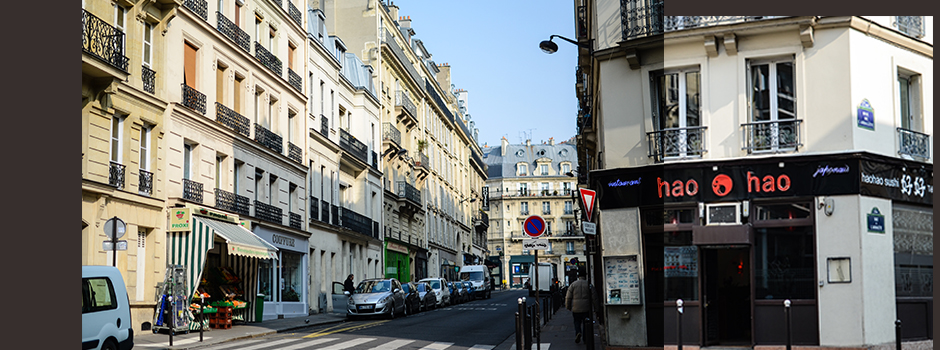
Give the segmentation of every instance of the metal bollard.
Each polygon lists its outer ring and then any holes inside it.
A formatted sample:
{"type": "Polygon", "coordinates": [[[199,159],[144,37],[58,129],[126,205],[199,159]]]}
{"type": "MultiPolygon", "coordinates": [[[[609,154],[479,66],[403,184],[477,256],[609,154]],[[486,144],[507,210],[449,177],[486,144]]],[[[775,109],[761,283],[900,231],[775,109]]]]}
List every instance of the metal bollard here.
{"type": "Polygon", "coordinates": [[[519,311],[515,312],[516,330],[515,334],[516,344],[516,349],[522,349],[523,343],[523,333],[521,315],[519,311]]]}
{"type": "Polygon", "coordinates": [[[169,328],[168,332],[169,336],[169,346],[173,346],[173,338],[175,326],[175,304],[173,296],[170,296],[167,298],[169,306],[169,328]]]}
{"type": "Polygon", "coordinates": [[[791,331],[791,302],[788,298],[784,301],[786,320],[786,350],[791,350],[792,346],[791,331]]]}
{"type": "Polygon", "coordinates": [[[205,314],[204,311],[205,310],[204,305],[204,298],[200,296],[200,309],[199,326],[200,336],[199,341],[201,342],[203,341],[204,327],[205,314]]]}
{"type": "Polygon", "coordinates": [[[901,329],[901,323],[902,323],[900,319],[895,320],[896,330],[896,350],[901,350],[902,346],[901,329]]]}
{"type": "Polygon", "coordinates": [[[682,350],[682,321],[681,323],[683,312],[683,301],[679,298],[676,303],[677,303],[677,349],[682,350]]]}
{"type": "Polygon", "coordinates": [[[540,338],[542,319],[540,308],[540,300],[536,298],[536,302],[534,306],[534,310],[535,319],[533,323],[533,332],[535,340],[536,348],[537,350],[541,350],[540,347],[540,342],[541,336],[540,338]]]}

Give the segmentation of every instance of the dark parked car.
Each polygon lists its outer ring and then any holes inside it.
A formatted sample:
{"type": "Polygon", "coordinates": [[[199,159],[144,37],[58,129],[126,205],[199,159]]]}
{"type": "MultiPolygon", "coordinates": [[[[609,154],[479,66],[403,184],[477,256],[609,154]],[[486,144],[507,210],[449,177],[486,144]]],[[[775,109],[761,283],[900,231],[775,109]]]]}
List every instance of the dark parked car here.
{"type": "Polygon", "coordinates": [[[448,287],[450,295],[450,305],[455,305],[461,303],[463,299],[459,290],[456,285],[456,282],[447,282],[448,287]]]}
{"type": "Polygon", "coordinates": [[[416,282],[415,285],[419,295],[421,301],[420,304],[420,310],[429,310],[437,307],[437,297],[434,292],[430,285],[426,282],[416,282]]]}
{"type": "Polygon", "coordinates": [[[404,292],[405,300],[405,314],[413,314],[418,313],[421,309],[421,298],[416,287],[415,283],[411,282],[402,283],[402,291],[404,292]]]}
{"type": "Polygon", "coordinates": [[[467,292],[466,287],[464,287],[464,282],[456,281],[458,282],[453,282],[454,287],[457,294],[457,299],[461,303],[468,301],[469,301],[469,296],[467,292]]]}
{"type": "Polygon", "coordinates": [[[475,300],[475,289],[470,281],[464,281],[462,282],[461,282],[466,296],[465,297],[467,301],[475,300]]]}

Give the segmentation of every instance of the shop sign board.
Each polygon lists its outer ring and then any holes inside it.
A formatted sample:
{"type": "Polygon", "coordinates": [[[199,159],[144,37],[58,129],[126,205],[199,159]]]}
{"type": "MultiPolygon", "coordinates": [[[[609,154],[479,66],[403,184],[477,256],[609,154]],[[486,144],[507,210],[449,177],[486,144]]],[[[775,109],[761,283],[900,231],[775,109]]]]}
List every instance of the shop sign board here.
{"type": "Polygon", "coordinates": [[[522,249],[527,250],[550,250],[550,244],[548,240],[545,240],[533,238],[534,239],[523,239],[522,242],[523,246],[522,249]]]}
{"type": "Polygon", "coordinates": [[[191,221],[191,208],[184,208],[178,207],[176,208],[170,208],[169,210],[170,218],[169,223],[168,232],[188,232],[192,230],[191,221]]]}
{"type": "Polygon", "coordinates": [[[860,194],[879,197],[908,202],[932,205],[933,194],[932,177],[932,168],[919,164],[905,164],[899,165],[867,160],[862,160],[860,168],[860,194]]]}
{"type": "Polygon", "coordinates": [[[867,214],[867,226],[868,232],[879,233],[885,233],[885,222],[884,215],[882,215],[877,207],[873,207],[871,213],[867,214]]]}
{"type": "Polygon", "coordinates": [[[867,99],[863,99],[861,103],[857,108],[857,125],[858,127],[873,131],[875,127],[874,120],[874,111],[867,99]]]}
{"type": "Polygon", "coordinates": [[[406,254],[409,254],[408,248],[400,244],[392,242],[388,241],[390,242],[387,242],[387,249],[399,252],[406,254]]]}

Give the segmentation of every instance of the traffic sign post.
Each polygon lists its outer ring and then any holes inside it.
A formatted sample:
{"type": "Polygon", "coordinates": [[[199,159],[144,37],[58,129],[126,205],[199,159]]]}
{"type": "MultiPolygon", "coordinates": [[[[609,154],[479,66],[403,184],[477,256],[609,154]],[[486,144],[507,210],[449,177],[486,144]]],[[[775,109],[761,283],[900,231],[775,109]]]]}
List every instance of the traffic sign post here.
{"type": "Polygon", "coordinates": [[[592,216],[593,208],[596,196],[596,191],[588,189],[582,188],[579,191],[582,202],[582,206],[584,209],[587,216],[587,221],[592,221],[592,216]]]}
{"type": "Polygon", "coordinates": [[[110,242],[103,242],[106,251],[109,243],[110,243],[110,250],[112,251],[113,259],[113,266],[116,267],[117,250],[126,250],[126,241],[118,241],[118,239],[124,236],[126,229],[126,225],[122,220],[115,216],[114,217],[105,222],[104,229],[105,234],[110,238],[110,242]],[[123,242],[123,249],[119,249],[119,242],[123,242]]]}
{"type": "Polygon", "coordinates": [[[524,232],[531,237],[536,238],[541,236],[545,231],[547,226],[545,220],[540,216],[536,215],[532,215],[525,219],[523,224],[524,232]]]}

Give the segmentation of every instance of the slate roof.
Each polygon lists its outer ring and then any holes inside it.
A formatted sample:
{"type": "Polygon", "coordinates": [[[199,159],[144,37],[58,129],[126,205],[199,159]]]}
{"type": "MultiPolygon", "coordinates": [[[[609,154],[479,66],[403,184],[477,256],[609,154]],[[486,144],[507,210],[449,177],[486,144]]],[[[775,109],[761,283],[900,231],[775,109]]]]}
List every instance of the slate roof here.
{"type": "MultiPolygon", "coordinates": [[[[488,165],[488,179],[516,177],[516,163],[523,162],[529,165],[529,177],[537,165],[536,160],[543,158],[551,158],[551,167],[557,173],[560,168],[560,163],[567,161],[572,164],[572,171],[577,165],[577,153],[575,144],[561,143],[552,144],[533,144],[528,146],[524,144],[510,144],[506,146],[506,156],[501,156],[503,145],[486,147],[482,149],[484,155],[483,162],[488,165]]],[[[563,177],[564,174],[557,174],[563,177]]]]}

